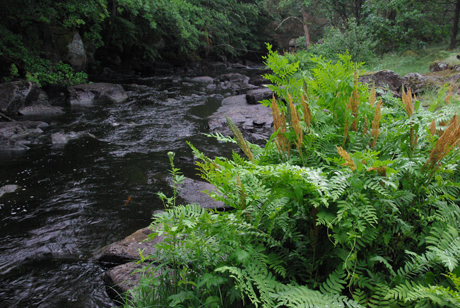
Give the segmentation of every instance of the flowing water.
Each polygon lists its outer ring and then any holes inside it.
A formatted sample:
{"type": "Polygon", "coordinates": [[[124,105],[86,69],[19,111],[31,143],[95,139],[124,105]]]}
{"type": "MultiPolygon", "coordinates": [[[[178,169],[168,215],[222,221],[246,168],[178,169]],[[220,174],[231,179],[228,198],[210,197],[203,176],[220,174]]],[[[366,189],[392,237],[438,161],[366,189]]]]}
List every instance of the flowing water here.
{"type": "Polygon", "coordinates": [[[202,135],[207,129],[207,117],[219,108],[222,96],[206,94],[199,86],[186,83],[179,77],[153,77],[122,81],[130,99],[123,103],[69,110],[64,116],[45,119],[50,125],[45,131],[42,144],[23,152],[0,152],[0,185],[15,184],[20,186],[19,190],[0,196],[0,307],[114,307],[102,279],[105,268],[89,259],[97,250],[130,234],[136,230],[149,225],[153,211],[164,208],[155,193],[161,191],[169,192],[162,179],[169,170],[167,151],[176,151],[176,166],[180,167],[186,176],[197,178],[192,153],[185,141],[190,141],[210,157],[226,155],[230,152],[229,147],[202,135]],[[51,134],[58,133],[82,135],[64,146],[56,147],[51,144],[51,134]]]}

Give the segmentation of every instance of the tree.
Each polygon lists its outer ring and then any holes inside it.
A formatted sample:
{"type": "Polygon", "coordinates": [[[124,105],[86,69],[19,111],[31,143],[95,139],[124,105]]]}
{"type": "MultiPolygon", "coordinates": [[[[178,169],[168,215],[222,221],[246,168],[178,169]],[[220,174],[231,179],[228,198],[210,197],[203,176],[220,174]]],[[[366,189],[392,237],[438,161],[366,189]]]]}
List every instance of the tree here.
{"type": "Polygon", "coordinates": [[[451,34],[450,42],[449,46],[449,50],[451,50],[455,48],[456,40],[458,29],[459,18],[460,10],[460,0],[457,0],[456,3],[455,7],[454,16],[451,34]]]}

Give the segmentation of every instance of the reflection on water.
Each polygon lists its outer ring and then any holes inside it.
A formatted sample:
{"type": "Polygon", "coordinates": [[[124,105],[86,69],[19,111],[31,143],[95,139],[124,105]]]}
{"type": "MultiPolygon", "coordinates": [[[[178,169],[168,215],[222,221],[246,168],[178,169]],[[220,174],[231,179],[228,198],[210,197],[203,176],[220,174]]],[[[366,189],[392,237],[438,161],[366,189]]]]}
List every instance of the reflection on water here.
{"type": "Polygon", "coordinates": [[[44,134],[43,144],[24,152],[0,152],[0,186],[13,183],[22,187],[16,191],[0,197],[0,307],[114,307],[113,303],[108,296],[102,278],[105,268],[88,260],[95,251],[149,224],[152,212],[163,207],[155,193],[161,190],[168,191],[162,180],[169,167],[166,152],[173,151],[177,152],[178,164],[187,176],[194,177],[193,157],[185,141],[190,141],[210,156],[225,155],[230,151],[227,147],[200,134],[207,131],[206,117],[219,107],[220,99],[210,98],[191,86],[183,88],[177,80],[160,78],[129,81],[137,85],[125,85],[130,98],[126,103],[73,110],[59,118],[48,119],[50,126],[44,134]],[[85,134],[62,147],[53,147],[50,141],[52,132],[72,133],[91,133],[96,139],[85,134]],[[126,202],[131,195],[130,203],[126,202]]]}

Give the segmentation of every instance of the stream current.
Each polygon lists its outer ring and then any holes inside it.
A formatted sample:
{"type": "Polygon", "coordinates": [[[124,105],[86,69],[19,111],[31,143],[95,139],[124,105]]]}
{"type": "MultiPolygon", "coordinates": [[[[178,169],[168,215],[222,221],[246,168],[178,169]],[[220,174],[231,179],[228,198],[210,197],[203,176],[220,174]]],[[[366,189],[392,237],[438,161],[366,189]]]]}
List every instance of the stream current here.
{"type": "Polygon", "coordinates": [[[79,307],[112,307],[116,306],[108,295],[106,286],[103,281],[104,266],[90,260],[91,256],[104,246],[122,239],[137,230],[150,224],[153,211],[164,207],[156,195],[157,191],[170,192],[163,179],[170,169],[167,152],[172,151],[176,153],[176,164],[186,176],[198,179],[191,151],[186,142],[191,142],[210,157],[230,155],[231,150],[228,145],[218,143],[215,139],[204,136],[208,131],[206,118],[218,109],[224,93],[214,94],[207,93],[198,85],[185,82],[178,76],[141,78],[121,81],[130,98],[123,103],[102,105],[85,108],[72,108],[63,116],[41,119],[50,124],[43,135],[42,143],[22,152],[12,152],[0,151],[0,185],[15,184],[20,186],[19,190],[0,196],[0,307],[79,307]],[[74,132],[82,136],[62,146],[51,145],[51,135],[57,132],[67,134],[74,132]]]}

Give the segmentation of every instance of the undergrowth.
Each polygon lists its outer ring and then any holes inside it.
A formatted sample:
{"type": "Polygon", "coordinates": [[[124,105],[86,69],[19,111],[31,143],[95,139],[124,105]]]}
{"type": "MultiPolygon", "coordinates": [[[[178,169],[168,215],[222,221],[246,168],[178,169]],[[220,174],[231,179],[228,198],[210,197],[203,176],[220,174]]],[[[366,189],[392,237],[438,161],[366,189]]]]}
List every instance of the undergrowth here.
{"type": "MultiPolygon", "coordinates": [[[[231,159],[219,157],[210,158],[191,144],[202,178],[216,186],[217,191],[207,193],[235,210],[221,213],[203,210],[199,205],[177,205],[153,216],[153,236],[166,236],[155,255],[143,256],[141,262],[148,264],[142,272],[145,277],[137,289],[131,291],[125,307],[442,307],[459,307],[460,218],[458,204],[460,193],[460,176],[458,168],[460,131],[457,103],[453,100],[434,110],[425,110],[409,91],[403,94],[402,100],[389,96],[377,97],[375,92],[357,81],[361,64],[353,63],[349,55],[342,55],[337,63],[328,62],[320,56],[309,58],[308,71],[302,71],[298,63],[291,63],[270,49],[265,63],[273,70],[273,75],[267,75],[278,98],[261,102],[272,107],[275,131],[264,148],[247,142],[229,118],[228,123],[245,156],[235,153],[231,159]]],[[[215,134],[220,141],[234,141],[230,138],[215,134]]],[[[175,179],[179,171],[172,166],[175,179]]]]}

